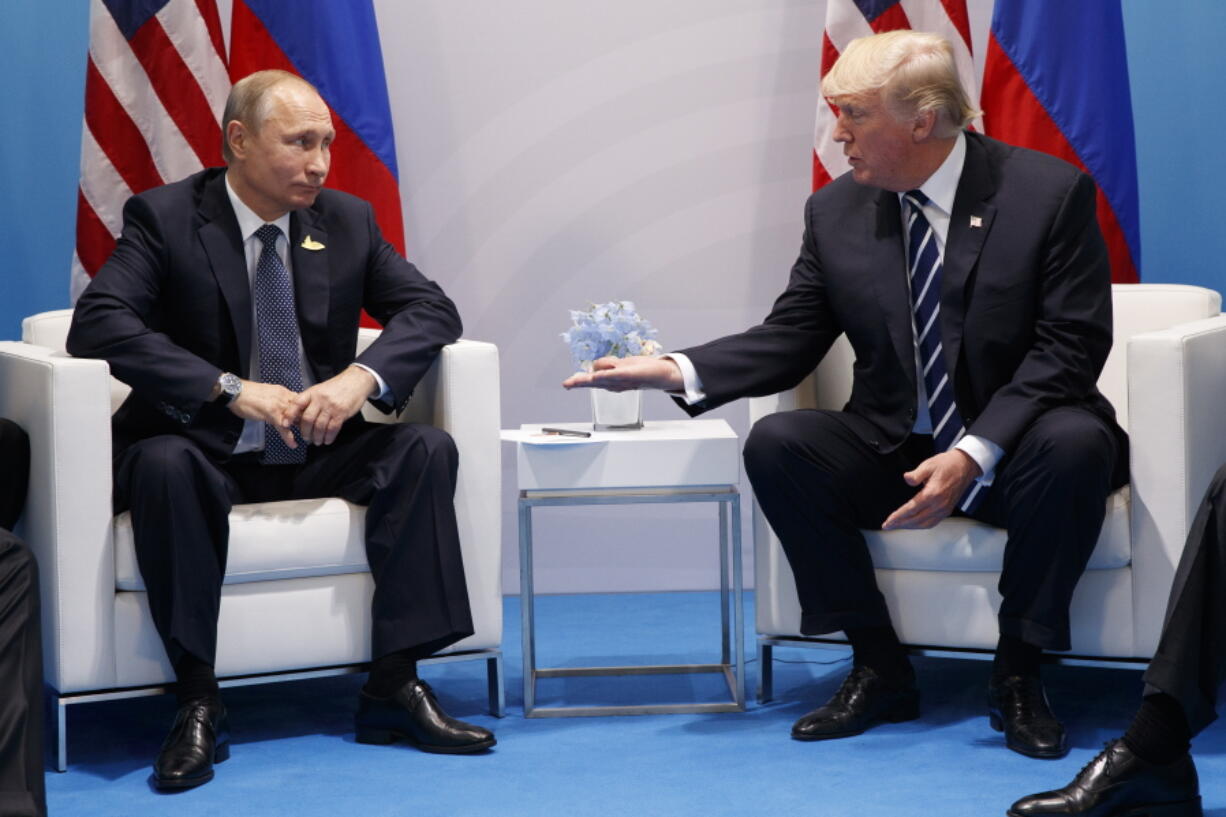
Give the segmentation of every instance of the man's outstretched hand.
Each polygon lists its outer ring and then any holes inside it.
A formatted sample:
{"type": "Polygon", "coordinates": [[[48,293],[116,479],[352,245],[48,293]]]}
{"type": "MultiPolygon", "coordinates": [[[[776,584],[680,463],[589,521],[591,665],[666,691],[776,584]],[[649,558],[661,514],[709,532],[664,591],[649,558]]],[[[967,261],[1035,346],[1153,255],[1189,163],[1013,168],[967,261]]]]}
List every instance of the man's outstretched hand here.
{"type": "Polygon", "coordinates": [[[615,392],[638,389],[659,389],[669,391],[679,391],[685,388],[680,368],[672,360],[647,356],[632,356],[622,358],[604,357],[594,361],[592,372],[577,372],[561,383],[565,389],[582,388],[600,388],[615,392]]]}

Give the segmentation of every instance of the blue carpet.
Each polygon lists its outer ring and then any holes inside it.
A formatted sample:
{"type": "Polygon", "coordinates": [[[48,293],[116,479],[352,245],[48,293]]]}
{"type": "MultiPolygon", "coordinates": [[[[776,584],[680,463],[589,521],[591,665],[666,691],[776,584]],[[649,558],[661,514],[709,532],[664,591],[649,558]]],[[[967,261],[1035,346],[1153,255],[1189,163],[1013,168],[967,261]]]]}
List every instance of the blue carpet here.
{"type": "MultiPolygon", "coordinates": [[[[469,757],[426,755],[402,744],[377,748],[353,743],[352,708],[362,677],[350,676],[230,689],[225,694],[234,733],[233,754],[207,786],[177,794],[159,794],[149,787],[149,767],[174,712],[169,696],[73,706],[69,712],[70,770],[46,776],[51,817],[131,815],[381,816],[560,815],[865,815],[998,816],[1020,795],[1062,784],[1123,729],[1139,701],[1139,671],[1049,666],[1045,672],[1053,705],[1069,726],[1073,751],[1062,761],[1034,761],[1008,751],[987,724],[983,702],[988,663],[971,660],[916,658],[923,699],[922,720],[879,728],[842,742],[800,743],[787,737],[792,721],[834,692],[849,666],[846,652],[778,648],[775,672],[776,701],[744,713],[524,720],[523,716],[518,599],[506,599],[507,718],[486,715],[484,661],[439,665],[423,670],[450,713],[496,730],[499,743],[488,755],[469,757]]],[[[538,665],[559,666],[717,661],[718,657],[718,599],[715,593],[546,596],[537,599],[538,665]]],[[[722,691],[716,678],[690,676],[646,679],[550,679],[538,688],[539,705],[718,700],[722,691]]],[[[1226,728],[1216,723],[1194,745],[1208,816],[1226,817],[1226,728]]],[[[753,657],[752,624],[746,631],[747,656],[753,657]]],[[[750,664],[748,682],[752,698],[757,665],[750,664]]]]}

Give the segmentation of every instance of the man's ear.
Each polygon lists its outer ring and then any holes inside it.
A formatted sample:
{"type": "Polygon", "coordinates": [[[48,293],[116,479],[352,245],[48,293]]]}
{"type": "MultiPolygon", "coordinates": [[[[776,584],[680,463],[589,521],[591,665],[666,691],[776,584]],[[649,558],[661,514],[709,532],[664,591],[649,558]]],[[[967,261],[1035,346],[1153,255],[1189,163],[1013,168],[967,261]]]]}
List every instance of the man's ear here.
{"type": "Polygon", "coordinates": [[[913,121],[912,136],[914,142],[919,143],[925,141],[931,137],[935,129],[937,118],[937,113],[934,109],[918,113],[913,121]]]}
{"type": "Polygon", "coordinates": [[[243,158],[245,155],[246,143],[250,134],[245,127],[238,119],[228,121],[226,125],[226,130],[225,134],[227,143],[233,156],[237,158],[243,158]]]}

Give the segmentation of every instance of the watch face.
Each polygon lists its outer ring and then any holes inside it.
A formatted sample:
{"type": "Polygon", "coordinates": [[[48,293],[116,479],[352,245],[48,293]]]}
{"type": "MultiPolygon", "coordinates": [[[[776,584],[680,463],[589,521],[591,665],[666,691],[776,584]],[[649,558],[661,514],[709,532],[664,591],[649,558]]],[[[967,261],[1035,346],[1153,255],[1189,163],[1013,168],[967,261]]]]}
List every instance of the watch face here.
{"type": "Polygon", "coordinates": [[[241,391],[241,380],[236,375],[229,373],[224,373],[219,380],[222,393],[227,397],[227,404],[232,401],[241,391]]]}

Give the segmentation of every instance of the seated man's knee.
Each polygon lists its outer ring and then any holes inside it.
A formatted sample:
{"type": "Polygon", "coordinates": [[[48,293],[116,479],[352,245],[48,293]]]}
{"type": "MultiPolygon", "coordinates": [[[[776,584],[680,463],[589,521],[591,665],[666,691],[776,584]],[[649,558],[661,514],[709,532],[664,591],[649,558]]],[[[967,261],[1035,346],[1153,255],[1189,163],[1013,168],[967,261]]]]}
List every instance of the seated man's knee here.
{"type": "Polygon", "coordinates": [[[419,467],[423,464],[435,464],[453,469],[458,462],[458,450],[454,439],[447,431],[434,426],[422,424],[393,424],[391,433],[391,447],[398,451],[401,461],[406,464],[414,463],[413,467],[419,467]]]}
{"type": "Polygon", "coordinates": [[[1047,424],[1041,431],[1039,451],[1043,468],[1047,473],[1049,479],[1058,480],[1078,481],[1110,478],[1116,456],[1115,443],[1109,431],[1098,422],[1087,417],[1079,421],[1047,424]]]}
{"type": "Polygon", "coordinates": [[[780,412],[764,416],[755,423],[748,434],[743,451],[743,457],[747,472],[751,474],[776,467],[793,440],[795,433],[787,419],[786,413],[780,412]]]}
{"type": "Polygon", "coordinates": [[[165,480],[176,480],[187,474],[191,474],[204,459],[203,454],[191,440],[177,435],[162,435],[142,440],[132,445],[129,454],[132,458],[131,469],[142,478],[165,480]]]}

